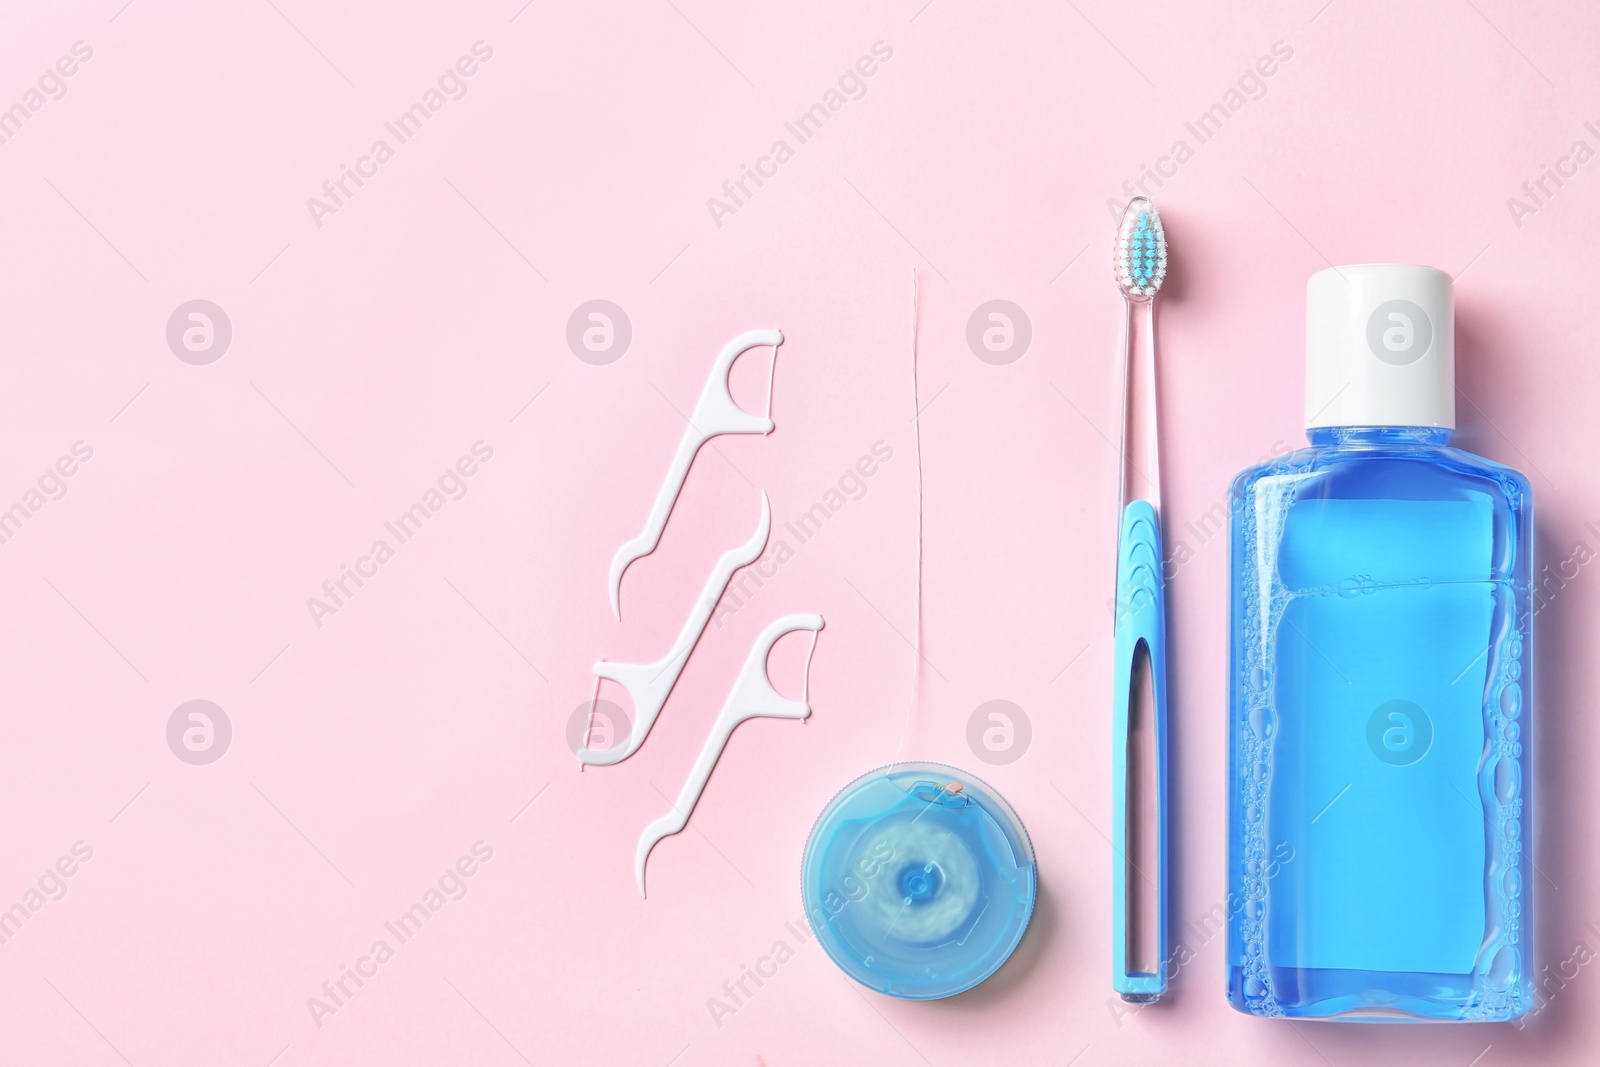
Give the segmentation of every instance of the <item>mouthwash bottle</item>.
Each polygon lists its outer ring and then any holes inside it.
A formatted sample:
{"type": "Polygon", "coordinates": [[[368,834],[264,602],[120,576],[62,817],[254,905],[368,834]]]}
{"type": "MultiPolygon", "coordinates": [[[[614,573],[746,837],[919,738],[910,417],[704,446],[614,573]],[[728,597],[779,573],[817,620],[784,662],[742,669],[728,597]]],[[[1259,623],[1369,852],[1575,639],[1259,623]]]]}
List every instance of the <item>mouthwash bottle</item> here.
{"type": "Polygon", "coordinates": [[[1532,1006],[1531,615],[1533,532],[1530,481],[1515,470],[1448,446],[1455,425],[1452,281],[1446,273],[1420,265],[1338,266],[1309,280],[1306,403],[1309,446],[1242,472],[1231,489],[1229,999],[1238,1010],[1259,1016],[1377,1021],[1503,1021],[1518,1018],[1532,1006]]]}

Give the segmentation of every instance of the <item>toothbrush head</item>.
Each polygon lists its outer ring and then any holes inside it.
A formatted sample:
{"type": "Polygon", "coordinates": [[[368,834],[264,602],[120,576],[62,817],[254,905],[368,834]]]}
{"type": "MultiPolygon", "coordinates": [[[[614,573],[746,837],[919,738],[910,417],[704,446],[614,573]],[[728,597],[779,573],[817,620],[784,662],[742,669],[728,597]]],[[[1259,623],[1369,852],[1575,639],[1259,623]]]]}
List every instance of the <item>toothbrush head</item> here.
{"type": "Polygon", "coordinates": [[[1119,225],[1115,258],[1115,271],[1118,285],[1130,301],[1145,301],[1152,299],[1161,285],[1167,271],[1167,245],[1159,215],[1151,200],[1141,196],[1130,200],[1119,225]]]}

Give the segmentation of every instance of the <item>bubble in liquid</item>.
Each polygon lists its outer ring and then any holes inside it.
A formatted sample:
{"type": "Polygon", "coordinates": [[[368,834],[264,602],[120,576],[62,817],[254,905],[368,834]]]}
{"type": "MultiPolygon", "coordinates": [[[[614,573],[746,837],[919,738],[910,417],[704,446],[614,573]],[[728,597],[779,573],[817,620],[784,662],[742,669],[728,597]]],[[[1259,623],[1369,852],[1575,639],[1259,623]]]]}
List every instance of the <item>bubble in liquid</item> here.
{"type": "Polygon", "coordinates": [[[1502,689],[1500,696],[1500,711],[1508,719],[1516,719],[1522,710],[1523,696],[1521,686],[1513,682],[1502,689]]]}
{"type": "Polygon", "coordinates": [[[1521,769],[1519,764],[1512,760],[1500,760],[1495,768],[1494,779],[1495,795],[1502,804],[1511,802],[1520,790],[1521,778],[1521,769]]]}
{"type": "Polygon", "coordinates": [[[1273,726],[1273,714],[1267,707],[1263,706],[1252,707],[1249,713],[1249,724],[1252,734],[1256,737],[1264,740],[1270,737],[1273,726]]]}

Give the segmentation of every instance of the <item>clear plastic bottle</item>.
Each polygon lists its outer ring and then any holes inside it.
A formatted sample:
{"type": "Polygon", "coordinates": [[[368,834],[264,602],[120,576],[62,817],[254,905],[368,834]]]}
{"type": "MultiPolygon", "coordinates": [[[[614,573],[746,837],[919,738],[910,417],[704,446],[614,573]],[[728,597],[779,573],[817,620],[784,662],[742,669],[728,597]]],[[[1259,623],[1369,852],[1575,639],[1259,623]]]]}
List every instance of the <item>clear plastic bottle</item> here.
{"type": "Polygon", "coordinates": [[[1230,683],[1229,999],[1242,1012],[1263,1016],[1381,1021],[1506,1021],[1532,1007],[1531,710],[1532,507],[1529,482],[1521,473],[1447,445],[1454,426],[1453,309],[1450,276],[1426,267],[1366,264],[1319,272],[1308,285],[1307,419],[1311,446],[1240,473],[1232,488],[1230,683]]]}

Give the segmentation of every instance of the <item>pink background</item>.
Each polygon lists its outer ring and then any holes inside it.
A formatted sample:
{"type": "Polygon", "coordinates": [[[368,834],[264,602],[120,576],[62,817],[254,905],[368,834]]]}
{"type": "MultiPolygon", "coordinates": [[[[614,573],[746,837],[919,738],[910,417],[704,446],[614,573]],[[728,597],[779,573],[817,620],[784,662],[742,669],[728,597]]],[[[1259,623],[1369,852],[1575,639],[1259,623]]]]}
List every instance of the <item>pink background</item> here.
{"type": "MultiPolygon", "coordinates": [[[[1192,535],[1239,468],[1300,439],[1303,282],[1330,261],[1415,260],[1458,274],[1461,444],[1528,471],[1538,500],[1542,561],[1553,566],[1600,545],[1592,336],[1600,162],[1560,164],[1578,139],[1600,150],[1600,15],[1584,3],[1246,1],[1219,13],[1188,4],[840,2],[773,9],[707,0],[409,5],[271,0],[9,4],[0,15],[0,104],[30,111],[0,148],[5,354],[0,403],[0,505],[29,511],[0,550],[6,724],[0,751],[0,908],[56,886],[0,948],[0,1059],[48,1064],[632,1064],[1589,1063],[1597,1053],[1600,929],[1593,762],[1600,579],[1576,562],[1541,616],[1539,952],[1568,976],[1529,1027],[1367,1028],[1258,1022],[1225,1005],[1223,941],[1186,932],[1224,896],[1225,538],[1192,535]],[[905,755],[967,767],[1013,802],[1037,846],[1042,897],[1013,961],[974,992],[941,1003],[899,1003],[857,988],[798,929],[800,852],[813,818],[847,780],[897,755],[912,695],[917,470],[909,328],[911,271],[921,278],[920,418],[925,511],[924,662],[905,755]],[[1182,139],[1194,151],[1156,187],[1175,261],[1162,301],[1167,534],[1193,550],[1172,582],[1176,920],[1195,954],[1164,1005],[1120,1017],[1109,998],[1109,687],[1119,300],[1109,275],[1109,201],[1182,139]],[[564,734],[598,659],[650,660],[669,645],[715,556],[748,537],[765,487],[778,539],[880,440],[894,455],[751,599],[709,629],[644,749],[623,765],[579,773],[564,734]],[[754,635],[780,613],[821,612],[808,724],[759,720],[737,730],[687,830],[656,848],[645,902],[632,884],[633,844],[678,788],[754,635]],[[781,326],[771,437],[721,437],[698,458],[658,552],[629,571],[620,624],[609,616],[605,573],[614,548],[637,530],[717,349],[738,331],[781,326]],[[564,340],[569,315],[591,298],[625,308],[632,344],[609,366],[579,361],[564,340]],[[168,717],[194,698],[220,705],[234,732],[223,759],[194,767],[167,747],[168,717]],[[192,298],[220,305],[234,333],[220,360],[191,366],[166,344],[167,318],[192,298]],[[966,343],[967,318],[991,298],[1024,308],[1033,341],[1014,363],[982,363],[966,343]],[[973,709],[999,698],[1025,709],[1033,740],[1015,762],[991,767],[967,747],[973,709]],[[479,440],[494,454],[406,545],[384,531],[479,440]],[[384,130],[480,40],[493,53],[407,144],[384,130]],[[385,930],[480,841],[493,855],[407,944],[385,930]],[[807,144],[785,130],[879,42],[893,53],[807,144]],[[306,603],[382,537],[396,554],[318,626],[306,603]],[[718,226],[705,202],[783,138],[794,156],[718,226]],[[396,152],[334,212],[315,220],[305,203],[384,137],[396,152]],[[1203,145],[1188,128],[1280,42],[1287,51],[1203,145]],[[395,952],[330,1015],[307,1005],[382,938],[395,952]],[[781,940],[794,957],[720,1019],[707,1006],[781,940]],[[53,100],[26,96],[78,40],[92,50],[53,100]],[[80,440],[94,453],[62,483],[42,476],[80,440]],[[59,882],[44,874],[80,840],[93,856],[59,882]],[[1559,163],[1569,174],[1534,203],[1521,187],[1559,163]]],[[[790,637],[771,660],[777,686],[797,694],[807,637],[790,637]]],[[[769,362],[756,352],[735,369],[735,395],[759,411],[769,362]]]]}

